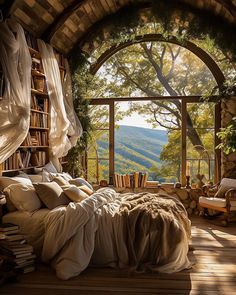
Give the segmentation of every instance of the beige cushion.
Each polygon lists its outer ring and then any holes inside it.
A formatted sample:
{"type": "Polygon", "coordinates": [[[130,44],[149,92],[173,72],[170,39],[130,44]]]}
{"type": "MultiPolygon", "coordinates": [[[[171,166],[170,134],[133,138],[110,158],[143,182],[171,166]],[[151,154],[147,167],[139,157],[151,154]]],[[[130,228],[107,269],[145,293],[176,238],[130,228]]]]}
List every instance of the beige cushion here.
{"type": "MultiPolygon", "coordinates": [[[[226,206],[226,199],[224,198],[207,197],[205,197],[201,196],[199,199],[199,203],[203,205],[206,204],[206,205],[210,205],[221,208],[225,208],[226,206]]],[[[230,210],[232,211],[236,210],[236,201],[231,201],[230,204],[231,205],[230,210]]]]}
{"type": "Polygon", "coordinates": [[[94,192],[94,191],[90,189],[90,188],[85,185],[81,186],[79,186],[77,187],[88,195],[92,195],[94,192]]]}
{"type": "Polygon", "coordinates": [[[26,184],[30,184],[28,185],[32,184],[31,180],[28,178],[23,177],[19,176],[13,177],[6,177],[2,176],[1,178],[0,176],[0,190],[5,190],[3,189],[12,184],[21,183],[26,184]]]}
{"type": "Polygon", "coordinates": [[[44,169],[49,172],[52,173],[57,173],[58,172],[56,168],[51,161],[50,162],[46,164],[43,168],[44,169]]]}
{"type": "Polygon", "coordinates": [[[69,173],[65,172],[61,172],[63,173],[58,173],[59,175],[60,176],[64,178],[64,179],[68,181],[72,179],[72,177],[69,173]]]}
{"type": "Polygon", "coordinates": [[[81,186],[85,185],[90,188],[90,190],[94,191],[94,190],[91,184],[84,179],[80,177],[78,178],[77,178],[69,180],[69,183],[73,184],[77,186],[81,186]]]}
{"type": "Polygon", "coordinates": [[[57,177],[53,177],[52,181],[56,182],[59,186],[62,186],[69,185],[69,182],[64,179],[64,178],[60,176],[55,176],[57,177]]]}
{"type": "Polygon", "coordinates": [[[42,167],[35,167],[34,170],[35,173],[38,174],[42,173],[43,170],[45,170],[50,173],[56,173],[58,172],[56,168],[51,161],[49,162],[45,165],[42,167]]]}
{"type": "Polygon", "coordinates": [[[43,179],[42,175],[38,174],[31,174],[29,175],[28,175],[30,179],[32,182],[32,183],[37,182],[42,182],[43,180],[43,179]]]}
{"type": "Polygon", "coordinates": [[[46,206],[46,207],[50,209],[50,210],[58,206],[63,205],[68,205],[70,201],[66,196],[63,191],[61,187],[55,182],[43,182],[41,183],[35,183],[34,186],[37,193],[40,199],[46,206]]]}
{"type": "Polygon", "coordinates": [[[225,194],[229,189],[234,188],[236,189],[236,179],[225,178],[224,177],[221,181],[219,188],[215,195],[216,198],[224,198],[225,196],[225,194]]]}
{"type": "Polygon", "coordinates": [[[16,184],[12,184],[5,188],[4,191],[6,193],[13,204],[19,211],[23,211],[32,212],[37,210],[41,208],[41,202],[36,193],[34,188],[32,184],[31,185],[27,184],[18,183],[16,184]]]}
{"type": "MultiPolygon", "coordinates": [[[[6,177],[2,176],[1,178],[0,176],[0,191],[2,191],[7,187],[12,184],[15,184],[20,183],[25,184],[32,185],[32,183],[30,179],[18,176],[14,177],[6,177]]],[[[9,197],[7,195],[6,199],[7,203],[7,208],[9,212],[17,211],[14,205],[12,203],[9,197]]]]}
{"type": "Polygon", "coordinates": [[[43,179],[42,174],[27,174],[21,171],[19,173],[20,177],[22,177],[30,179],[32,183],[35,182],[42,182],[43,179]]]}
{"type": "Polygon", "coordinates": [[[88,193],[87,195],[83,190],[79,189],[80,188],[73,185],[71,185],[63,189],[64,192],[69,199],[74,202],[79,202],[83,200],[88,197],[88,193]]]}

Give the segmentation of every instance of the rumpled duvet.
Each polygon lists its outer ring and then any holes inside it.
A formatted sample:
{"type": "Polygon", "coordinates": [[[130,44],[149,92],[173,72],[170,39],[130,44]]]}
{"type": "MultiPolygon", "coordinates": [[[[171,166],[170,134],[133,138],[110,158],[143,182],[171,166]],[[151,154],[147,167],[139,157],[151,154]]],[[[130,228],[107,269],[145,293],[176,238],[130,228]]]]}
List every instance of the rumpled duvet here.
{"type": "Polygon", "coordinates": [[[100,266],[106,266],[134,271],[144,271],[149,270],[170,273],[179,271],[190,267],[190,263],[187,257],[191,226],[185,209],[181,202],[173,197],[161,194],[139,193],[118,194],[112,188],[101,189],[78,204],[72,202],[67,206],[49,212],[45,219],[45,235],[42,253],[42,261],[52,264],[58,277],[65,280],[78,275],[89,265],[100,266]]]}

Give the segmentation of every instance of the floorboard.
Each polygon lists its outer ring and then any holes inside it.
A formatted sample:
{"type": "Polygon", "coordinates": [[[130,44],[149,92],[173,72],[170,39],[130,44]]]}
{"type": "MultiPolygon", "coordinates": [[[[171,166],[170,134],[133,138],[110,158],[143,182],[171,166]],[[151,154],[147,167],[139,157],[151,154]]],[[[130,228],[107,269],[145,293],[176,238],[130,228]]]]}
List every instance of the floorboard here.
{"type": "Polygon", "coordinates": [[[159,274],[155,273],[141,274],[132,274],[111,269],[99,269],[89,268],[83,272],[80,276],[67,281],[62,281],[56,278],[55,273],[48,266],[42,265],[38,265],[37,271],[25,275],[21,275],[16,283],[6,284],[0,288],[0,295],[22,294],[39,295],[72,295],[77,294],[81,295],[94,294],[98,295],[119,294],[125,294],[129,295],[138,294],[171,294],[182,295],[184,294],[197,295],[235,294],[236,286],[236,224],[232,223],[228,227],[224,227],[214,224],[214,221],[210,221],[199,217],[192,218],[192,243],[193,251],[189,251],[189,258],[193,265],[192,269],[173,274],[159,274]]]}

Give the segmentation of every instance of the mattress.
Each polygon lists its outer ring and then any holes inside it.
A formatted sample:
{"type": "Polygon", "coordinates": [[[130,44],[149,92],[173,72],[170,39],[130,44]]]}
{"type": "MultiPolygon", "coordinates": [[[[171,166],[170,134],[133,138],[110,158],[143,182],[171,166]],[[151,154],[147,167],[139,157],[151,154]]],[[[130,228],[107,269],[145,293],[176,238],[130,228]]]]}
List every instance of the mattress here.
{"type": "Polygon", "coordinates": [[[34,252],[38,255],[40,255],[42,250],[44,238],[45,231],[44,224],[44,219],[50,210],[46,208],[43,208],[32,213],[19,211],[12,212],[7,214],[3,216],[3,222],[5,223],[9,222],[20,226],[20,233],[24,235],[26,240],[30,244],[34,247],[34,252]]]}

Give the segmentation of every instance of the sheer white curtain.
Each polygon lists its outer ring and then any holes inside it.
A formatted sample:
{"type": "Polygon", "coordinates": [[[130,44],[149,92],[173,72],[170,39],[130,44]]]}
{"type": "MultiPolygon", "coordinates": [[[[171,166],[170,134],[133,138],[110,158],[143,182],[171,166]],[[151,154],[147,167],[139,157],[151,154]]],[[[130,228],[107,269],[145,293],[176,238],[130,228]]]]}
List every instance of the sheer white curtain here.
{"type": "Polygon", "coordinates": [[[17,149],[24,140],[28,132],[30,121],[31,86],[31,64],[32,62],[26,41],[24,32],[21,26],[12,20],[7,20],[6,22],[0,23],[0,59],[5,81],[5,89],[3,97],[0,101],[0,163],[1,163],[11,156],[17,149]]]}
{"type": "Polygon", "coordinates": [[[72,147],[76,145],[78,139],[82,134],[83,130],[80,122],[74,110],[72,92],[72,83],[70,69],[67,59],[65,62],[66,74],[63,83],[63,85],[64,101],[68,119],[69,119],[70,123],[70,125],[68,131],[69,138],[72,147]]]}
{"type": "MultiPolygon", "coordinates": [[[[65,99],[66,103],[66,108],[65,106],[64,97],[60,75],[59,66],[52,48],[49,44],[45,44],[42,40],[38,40],[38,44],[42,59],[43,66],[47,82],[48,92],[50,100],[51,109],[50,110],[50,122],[49,141],[49,145],[51,153],[51,159],[54,164],[59,171],[61,169],[58,158],[65,156],[74,143],[76,138],[79,133],[73,129],[78,125],[80,129],[82,125],[79,125],[74,113],[74,109],[72,112],[73,103],[69,97],[65,99]],[[72,136],[72,142],[69,140],[68,135],[72,136]],[[68,116],[67,111],[69,114],[68,116]]],[[[68,80],[65,84],[69,85],[68,80]]],[[[67,90],[66,93],[70,93],[67,90]]]]}

